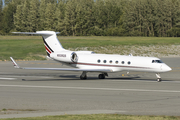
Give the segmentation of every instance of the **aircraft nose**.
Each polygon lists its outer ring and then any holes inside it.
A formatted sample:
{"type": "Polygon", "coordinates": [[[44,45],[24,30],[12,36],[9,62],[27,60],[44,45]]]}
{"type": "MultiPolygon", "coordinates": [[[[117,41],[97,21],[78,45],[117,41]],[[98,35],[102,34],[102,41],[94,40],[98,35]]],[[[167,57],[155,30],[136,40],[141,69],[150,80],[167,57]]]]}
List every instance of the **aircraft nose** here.
{"type": "Polygon", "coordinates": [[[168,70],[171,71],[172,69],[172,67],[171,69],[168,65],[168,70]]]}
{"type": "Polygon", "coordinates": [[[166,72],[173,70],[167,65],[163,65],[162,70],[166,72]]]}

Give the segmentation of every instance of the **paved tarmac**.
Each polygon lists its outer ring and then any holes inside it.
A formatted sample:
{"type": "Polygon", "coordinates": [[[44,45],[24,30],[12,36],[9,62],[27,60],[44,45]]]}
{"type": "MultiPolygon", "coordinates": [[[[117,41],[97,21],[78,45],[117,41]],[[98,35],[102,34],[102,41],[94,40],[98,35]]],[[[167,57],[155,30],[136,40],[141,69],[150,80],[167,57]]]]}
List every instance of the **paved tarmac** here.
{"type": "MultiPolygon", "coordinates": [[[[80,80],[79,77],[81,72],[46,71],[34,70],[28,70],[14,69],[11,62],[0,62],[0,118],[29,117],[52,115],[77,114],[87,114],[110,113],[137,115],[157,115],[180,116],[180,58],[162,58],[163,61],[170,66],[173,70],[167,73],[161,74],[163,82],[156,82],[156,78],[155,74],[151,73],[146,73],[134,72],[127,75],[123,72],[109,74],[109,76],[105,79],[101,80],[97,78],[98,73],[88,73],[88,80],[80,80]],[[126,76],[122,76],[123,73],[126,76]]],[[[23,67],[68,67],[53,61],[17,61],[18,64],[23,67]]]]}

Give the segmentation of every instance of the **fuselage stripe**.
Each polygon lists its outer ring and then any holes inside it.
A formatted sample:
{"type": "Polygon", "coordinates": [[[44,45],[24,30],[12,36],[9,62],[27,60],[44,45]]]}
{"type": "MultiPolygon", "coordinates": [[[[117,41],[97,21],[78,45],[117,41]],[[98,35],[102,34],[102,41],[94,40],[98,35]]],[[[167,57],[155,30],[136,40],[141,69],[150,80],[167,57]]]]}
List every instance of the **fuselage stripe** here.
{"type": "Polygon", "coordinates": [[[46,50],[50,53],[52,52],[45,46],[46,50]]]}
{"type": "Polygon", "coordinates": [[[154,68],[147,67],[143,67],[133,66],[129,66],[115,65],[109,65],[99,64],[85,63],[69,63],[72,64],[76,64],[83,65],[96,66],[101,66],[114,67],[122,67],[135,68],[148,69],[152,69],[154,68]]]}

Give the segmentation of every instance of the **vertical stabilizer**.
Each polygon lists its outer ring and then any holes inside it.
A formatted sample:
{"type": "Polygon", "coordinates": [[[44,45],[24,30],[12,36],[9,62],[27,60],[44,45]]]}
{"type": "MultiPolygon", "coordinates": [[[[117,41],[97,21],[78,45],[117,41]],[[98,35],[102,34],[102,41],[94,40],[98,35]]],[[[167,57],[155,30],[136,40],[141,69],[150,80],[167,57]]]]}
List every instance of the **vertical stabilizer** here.
{"type": "Polygon", "coordinates": [[[58,39],[56,34],[60,33],[59,32],[49,31],[37,31],[36,33],[32,32],[14,32],[12,33],[21,34],[31,34],[38,35],[42,35],[46,51],[48,55],[49,57],[50,55],[50,54],[54,52],[61,51],[65,50],[62,46],[58,39]]]}
{"type": "Polygon", "coordinates": [[[42,35],[44,43],[44,45],[46,49],[46,51],[49,57],[49,54],[54,53],[52,52],[63,51],[64,49],[59,41],[57,37],[56,32],[50,31],[38,31],[35,33],[42,35]]]}

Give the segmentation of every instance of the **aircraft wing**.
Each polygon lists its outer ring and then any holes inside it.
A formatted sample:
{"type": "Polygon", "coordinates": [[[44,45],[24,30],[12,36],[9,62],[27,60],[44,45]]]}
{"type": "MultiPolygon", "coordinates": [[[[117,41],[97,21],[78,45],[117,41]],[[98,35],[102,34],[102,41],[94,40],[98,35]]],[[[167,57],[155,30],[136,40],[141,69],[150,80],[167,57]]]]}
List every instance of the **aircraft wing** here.
{"type": "Polygon", "coordinates": [[[94,72],[114,72],[110,69],[85,69],[71,68],[36,68],[26,67],[22,67],[18,66],[18,65],[12,57],[10,57],[11,61],[12,61],[15,68],[21,69],[36,70],[47,70],[62,71],[79,71],[94,72]]]}

